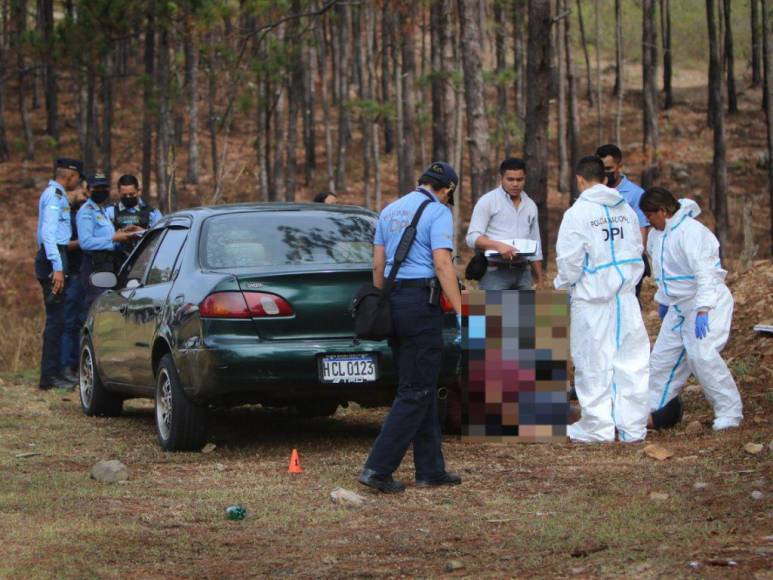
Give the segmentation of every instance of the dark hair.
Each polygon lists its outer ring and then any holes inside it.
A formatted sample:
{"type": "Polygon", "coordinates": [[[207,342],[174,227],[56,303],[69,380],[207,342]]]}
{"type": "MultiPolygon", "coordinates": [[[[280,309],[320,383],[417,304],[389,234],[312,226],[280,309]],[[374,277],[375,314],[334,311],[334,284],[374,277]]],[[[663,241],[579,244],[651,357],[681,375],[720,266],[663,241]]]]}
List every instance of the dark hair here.
{"type": "Polygon", "coordinates": [[[500,175],[504,175],[506,171],[512,170],[516,171],[521,170],[526,172],[526,164],[524,160],[520,158],[515,157],[511,157],[506,159],[500,164],[499,171],[500,175]]]}
{"type": "Polygon", "coordinates": [[[434,191],[438,191],[441,189],[449,187],[449,185],[444,183],[437,179],[427,175],[425,175],[420,177],[418,181],[418,185],[429,185],[434,191]]]}
{"type": "Polygon", "coordinates": [[[644,213],[653,213],[658,211],[663,208],[667,214],[673,215],[678,211],[680,206],[674,195],[668,190],[662,187],[652,187],[645,191],[642,195],[639,201],[639,207],[644,213]]]}
{"type": "Polygon", "coordinates": [[[316,194],[313,199],[313,202],[318,203],[324,203],[328,196],[338,197],[336,195],[336,194],[330,191],[323,191],[316,194]]]}
{"type": "Polygon", "coordinates": [[[620,163],[623,159],[623,155],[621,149],[617,145],[611,144],[607,144],[599,147],[596,152],[596,154],[601,160],[605,157],[610,156],[614,159],[616,163],[620,163]]]}
{"type": "Polygon", "coordinates": [[[605,179],[605,172],[604,165],[598,156],[586,156],[581,158],[577,165],[576,174],[582,177],[587,181],[602,183],[605,179]]]}
{"type": "Polygon", "coordinates": [[[124,174],[119,178],[117,183],[118,187],[134,186],[135,188],[139,189],[139,181],[134,175],[130,174],[124,174]]]}

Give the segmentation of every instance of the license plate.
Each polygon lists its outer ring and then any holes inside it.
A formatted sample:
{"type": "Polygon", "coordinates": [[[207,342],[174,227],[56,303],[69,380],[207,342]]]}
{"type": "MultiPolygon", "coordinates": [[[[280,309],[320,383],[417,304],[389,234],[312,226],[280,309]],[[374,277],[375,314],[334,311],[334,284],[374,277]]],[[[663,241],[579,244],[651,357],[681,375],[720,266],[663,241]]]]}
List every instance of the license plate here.
{"type": "Polygon", "coordinates": [[[369,354],[343,354],[339,355],[326,355],[321,357],[319,364],[320,381],[327,383],[350,383],[371,382],[377,380],[377,365],[376,356],[369,354]]]}

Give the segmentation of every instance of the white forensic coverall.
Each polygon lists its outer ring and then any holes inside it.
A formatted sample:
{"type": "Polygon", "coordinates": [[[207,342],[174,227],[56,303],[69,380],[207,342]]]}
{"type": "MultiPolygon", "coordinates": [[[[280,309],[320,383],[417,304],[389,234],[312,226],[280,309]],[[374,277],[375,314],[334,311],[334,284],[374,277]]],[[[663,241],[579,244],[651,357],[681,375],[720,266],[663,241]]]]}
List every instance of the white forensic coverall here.
{"type": "Polygon", "coordinates": [[[649,412],[648,397],[649,341],[635,294],[635,288],[643,273],[643,246],[637,215],[617,191],[599,183],[585,191],[564,215],[559,231],[556,249],[558,274],[554,281],[555,289],[570,289],[571,301],[570,349],[575,367],[575,387],[582,412],[581,419],[568,427],[568,435],[573,441],[588,442],[614,441],[616,429],[621,441],[634,442],[646,438],[646,425],[649,412]]]}
{"type": "Polygon", "coordinates": [[[738,426],[742,419],[742,402],[735,382],[720,353],[729,338],[734,301],[724,281],[727,273],[721,266],[718,239],[704,225],[694,219],[701,211],[693,200],[681,199],[679,210],[667,220],[664,231],[652,229],[649,235],[647,247],[653,267],[653,278],[659,286],[654,300],[669,307],[660,329],[650,358],[650,409],[654,411],[661,408],[678,395],[691,373],[698,379],[715,413],[714,430],[738,426]],[[708,311],[709,334],[700,340],[695,335],[695,320],[698,311],[708,311]]]}

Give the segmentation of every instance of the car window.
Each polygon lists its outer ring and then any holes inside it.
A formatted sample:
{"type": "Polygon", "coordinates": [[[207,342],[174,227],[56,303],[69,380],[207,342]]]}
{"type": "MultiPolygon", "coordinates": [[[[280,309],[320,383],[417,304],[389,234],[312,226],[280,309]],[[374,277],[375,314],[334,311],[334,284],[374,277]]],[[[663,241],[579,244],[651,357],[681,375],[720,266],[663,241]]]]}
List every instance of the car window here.
{"type": "Polygon", "coordinates": [[[126,272],[128,272],[125,279],[121,280],[122,285],[132,279],[142,281],[148,266],[162,238],[163,230],[154,230],[149,233],[142,242],[142,246],[133,256],[133,264],[127,264],[126,272]]]}
{"type": "Polygon", "coordinates": [[[200,259],[202,266],[207,268],[262,267],[307,264],[370,264],[372,259],[372,244],[376,221],[375,216],[316,210],[312,212],[284,211],[265,211],[218,215],[207,219],[202,230],[200,246],[200,259]]]}
{"type": "Polygon", "coordinates": [[[167,282],[171,280],[175,263],[188,234],[188,229],[175,228],[168,230],[161,243],[156,254],[148,274],[146,285],[157,284],[167,282]]]}

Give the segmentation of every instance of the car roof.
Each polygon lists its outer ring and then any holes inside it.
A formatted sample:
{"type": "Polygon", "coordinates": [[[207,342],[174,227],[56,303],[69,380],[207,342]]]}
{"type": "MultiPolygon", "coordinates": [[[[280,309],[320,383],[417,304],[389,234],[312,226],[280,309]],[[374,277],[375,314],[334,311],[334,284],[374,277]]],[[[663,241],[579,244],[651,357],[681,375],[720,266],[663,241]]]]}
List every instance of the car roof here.
{"type": "Polygon", "coordinates": [[[362,206],[339,204],[304,203],[271,202],[262,203],[248,203],[222,204],[189,208],[172,213],[165,217],[172,217],[178,215],[190,215],[198,220],[214,215],[249,212],[280,212],[295,211],[307,213],[326,212],[375,216],[378,214],[362,206]]]}

